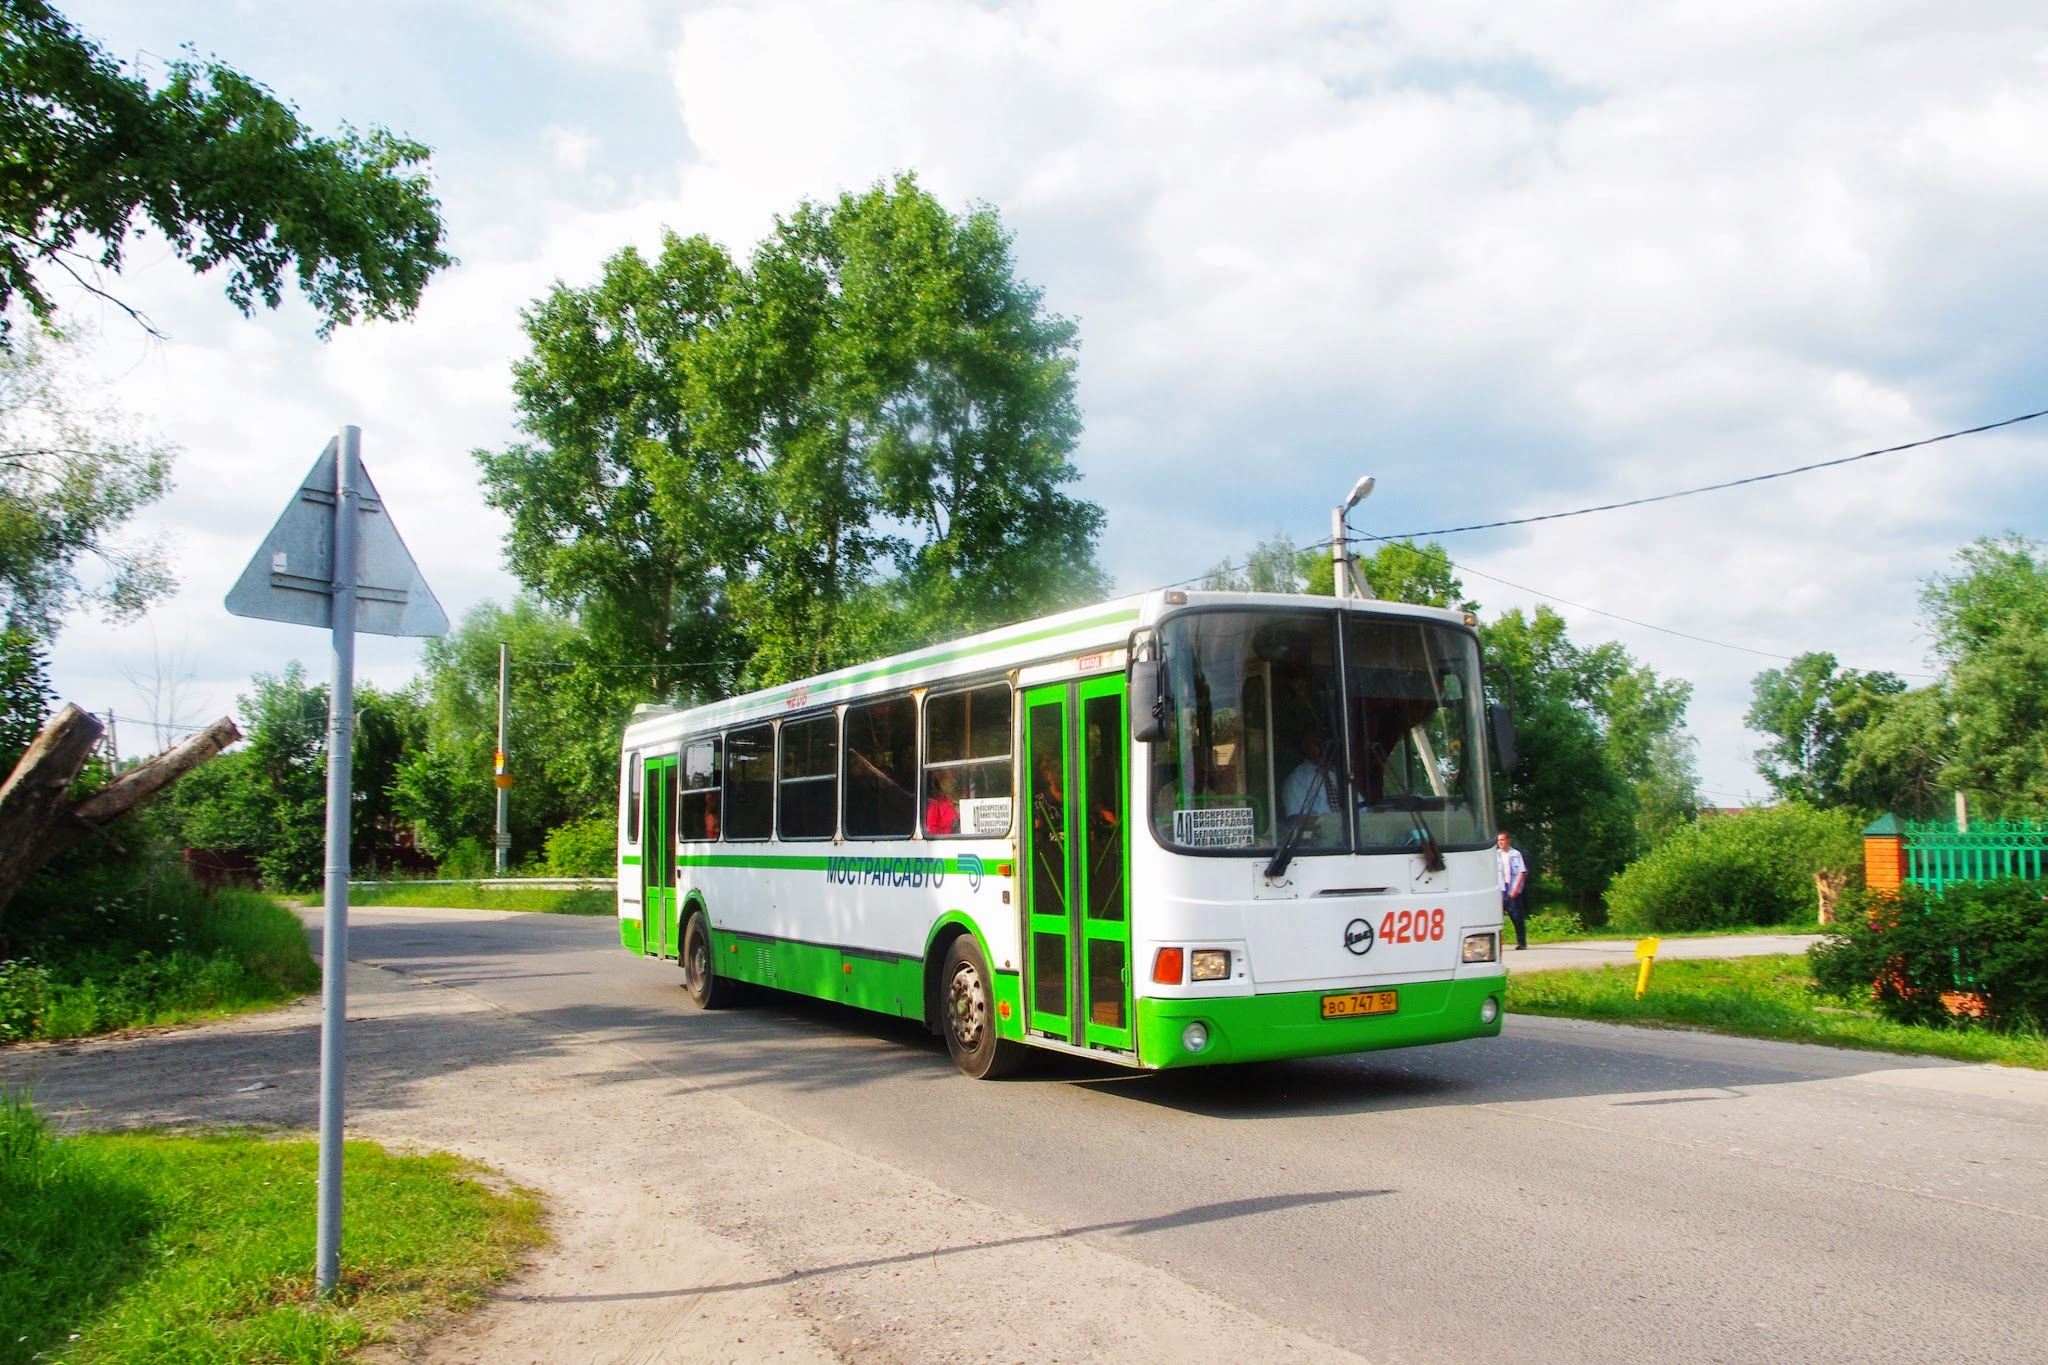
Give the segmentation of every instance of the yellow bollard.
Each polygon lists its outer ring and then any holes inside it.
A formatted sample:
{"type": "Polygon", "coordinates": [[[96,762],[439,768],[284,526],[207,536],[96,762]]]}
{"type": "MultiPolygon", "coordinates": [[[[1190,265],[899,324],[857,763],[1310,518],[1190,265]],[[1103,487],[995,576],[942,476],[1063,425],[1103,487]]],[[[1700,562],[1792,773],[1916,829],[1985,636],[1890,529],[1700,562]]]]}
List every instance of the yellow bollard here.
{"type": "Polygon", "coordinates": [[[1643,997],[1647,989],[1655,957],[1661,940],[1655,936],[1637,941],[1635,956],[1641,963],[1634,996],[1638,1000],[1643,997]]]}

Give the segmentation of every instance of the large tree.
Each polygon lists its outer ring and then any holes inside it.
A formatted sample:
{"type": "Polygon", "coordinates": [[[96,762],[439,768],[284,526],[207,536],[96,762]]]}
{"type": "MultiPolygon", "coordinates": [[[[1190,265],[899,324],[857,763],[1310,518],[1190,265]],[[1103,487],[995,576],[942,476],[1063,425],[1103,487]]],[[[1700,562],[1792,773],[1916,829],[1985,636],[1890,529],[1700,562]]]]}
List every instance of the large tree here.
{"type": "Polygon", "coordinates": [[[1959,572],[1933,577],[1923,595],[1923,607],[1934,636],[1936,655],[1950,666],[1945,692],[1953,720],[1952,751],[1944,773],[1946,785],[1983,799],[1995,813],[2013,817],[2048,818],[2048,554],[2038,542],[2011,533],[1979,539],[1957,552],[1959,572]]]}
{"type": "Polygon", "coordinates": [[[649,667],[646,690],[679,699],[801,676],[861,657],[1073,605],[1105,590],[1093,557],[1102,511],[1068,494],[1076,434],[1071,323],[1043,311],[1039,294],[1016,278],[1008,238],[992,209],[951,214],[908,177],[826,204],[801,204],[740,267],[709,240],[669,236],[656,260],[622,251],[593,286],[559,285],[526,315],[532,351],[514,370],[525,443],[477,455],[489,498],[512,517],[507,560],[529,591],[582,625],[601,654],[649,667]]]}
{"type": "Polygon", "coordinates": [[[608,261],[598,282],[585,288],[559,284],[523,316],[532,351],[514,366],[514,388],[522,427],[532,439],[500,451],[476,451],[488,501],[510,519],[505,546],[508,568],[541,603],[577,618],[597,651],[617,661],[645,665],[637,684],[645,696],[679,698],[718,693],[738,672],[739,641],[729,599],[730,582],[744,575],[749,548],[760,532],[758,472],[731,454],[742,443],[721,400],[707,395],[705,337],[727,317],[738,280],[727,254],[701,237],[670,236],[652,261],[630,247],[608,261]],[[665,507],[654,506],[657,475],[669,490],[665,507]]]}
{"type": "Polygon", "coordinates": [[[217,61],[175,60],[154,90],[42,0],[0,0],[0,345],[6,344],[9,305],[19,299],[38,320],[48,321],[57,308],[44,279],[54,269],[95,293],[107,294],[99,272],[119,272],[129,238],[146,222],[195,273],[228,267],[226,294],[243,312],[278,304],[291,279],[321,314],[321,333],[360,317],[393,318],[412,314],[427,279],[452,261],[443,248],[439,206],[422,171],[429,149],[379,128],[327,138],[316,135],[263,85],[217,61]]]}
{"type": "Polygon", "coordinates": [[[1753,702],[1744,720],[1750,729],[1772,740],[1755,754],[1759,770],[1780,799],[1805,801],[1819,806],[1882,804],[1875,787],[1855,782],[1846,771],[1855,737],[1883,714],[1889,701],[1907,689],[1895,674],[1842,669],[1832,653],[1810,652],[1794,658],[1786,668],[1765,670],[1753,679],[1753,702]]]}

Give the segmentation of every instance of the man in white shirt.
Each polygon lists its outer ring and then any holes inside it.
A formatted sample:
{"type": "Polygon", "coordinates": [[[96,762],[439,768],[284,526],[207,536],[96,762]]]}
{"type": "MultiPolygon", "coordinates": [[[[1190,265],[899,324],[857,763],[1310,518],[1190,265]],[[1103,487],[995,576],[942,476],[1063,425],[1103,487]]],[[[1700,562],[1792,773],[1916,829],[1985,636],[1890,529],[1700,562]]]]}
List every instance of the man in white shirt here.
{"type": "Polygon", "coordinates": [[[1515,949],[1526,950],[1526,919],[1525,896],[1528,868],[1524,854],[1512,845],[1511,837],[1505,829],[1497,834],[1497,849],[1504,916],[1512,922],[1516,935],[1515,949]]]}
{"type": "Polygon", "coordinates": [[[1312,827],[1303,831],[1296,843],[1310,846],[1330,841],[1334,833],[1324,827],[1337,808],[1334,796],[1334,754],[1326,750],[1326,735],[1319,722],[1311,720],[1303,726],[1299,739],[1303,758],[1281,785],[1281,809],[1284,816],[1302,818],[1313,821],[1312,827]]]}

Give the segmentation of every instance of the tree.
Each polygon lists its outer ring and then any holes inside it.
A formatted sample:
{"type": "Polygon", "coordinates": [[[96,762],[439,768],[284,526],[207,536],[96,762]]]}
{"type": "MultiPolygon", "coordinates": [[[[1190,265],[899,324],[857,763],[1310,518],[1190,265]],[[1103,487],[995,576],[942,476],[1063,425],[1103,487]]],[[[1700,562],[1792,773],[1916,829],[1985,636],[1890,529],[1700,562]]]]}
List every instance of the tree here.
{"type": "Polygon", "coordinates": [[[2002,537],[1984,537],[1957,552],[1961,573],[1933,577],[1922,598],[1938,656],[1951,666],[1945,689],[1953,727],[1953,747],[1942,776],[1949,789],[1967,791],[2006,817],[2048,817],[2048,558],[2039,544],[2010,532],[2002,537]]]}
{"type": "Polygon", "coordinates": [[[45,323],[57,308],[38,273],[53,267],[104,297],[90,274],[121,269],[126,242],[143,219],[198,273],[228,266],[227,296],[243,313],[278,305],[288,276],[320,312],[322,336],[358,317],[409,317],[428,278],[453,261],[443,249],[439,207],[422,172],[430,149],[379,128],[319,138],[266,88],[223,63],[185,58],[169,63],[162,88],[153,90],[42,0],[0,0],[0,344],[4,344],[9,305],[17,299],[45,323]]]}
{"type": "MultiPolygon", "coordinates": [[[[1438,543],[1419,546],[1409,539],[1382,542],[1359,566],[1379,599],[1477,612],[1478,604],[1466,598],[1464,584],[1455,576],[1455,567],[1438,543]]],[[[1276,531],[1271,539],[1259,543],[1246,556],[1242,569],[1225,560],[1210,570],[1202,582],[1205,589],[1334,595],[1334,563],[1325,544],[1298,548],[1284,532],[1276,531]]]]}
{"type": "Polygon", "coordinates": [[[1904,682],[1892,673],[1839,669],[1835,655],[1824,652],[1801,653],[1784,669],[1766,669],[1753,679],[1753,702],[1745,718],[1748,727],[1774,741],[1756,752],[1757,767],[1780,799],[1804,801],[1821,806],[1864,805],[1874,793],[1868,788],[1854,789],[1845,772],[1856,736],[1884,713],[1888,701],[1906,690],[1904,682]]]}
{"type": "Polygon", "coordinates": [[[1932,819],[1942,815],[1947,770],[1956,746],[1946,688],[1937,685],[1909,691],[1887,700],[1870,722],[1851,736],[1841,774],[1844,789],[1857,794],[1857,804],[1867,809],[1889,811],[1911,819],[1932,819]]]}
{"type": "MultiPolygon", "coordinates": [[[[735,590],[749,621],[750,679],[768,682],[822,670],[865,655],[993,626],[1099,597],[1108,586],[1093,561],[1102,510],[1063,491],[1079,475],[1069,458],[1081,426],[1074,397],[1074,325],[1042,310],[1042,295],[1016,278],[1008,234],[991,208],[954,216],[907,175],[828,205],[803,204],[754,252],[730,323],[711,338],[712,380],[704,396],[725,413],[718,424],[762,478],[753,570],[735,590]]],[[[659,477],[664,510],[688,501],[689,488],[659,477]]]]}
{"type": "MultiPolygon", "coordinates": [[[[308,682],[303,666],[294,660],[280,675],[256,675],[251,692],[236,699],[246,743],[196,770],[175,788],[168,802],[177,838],[187,847],[244,850],[251,852],[267,885],[290,891],[319,885],[325,864],[327,686],[308,682]]],[[[394,817],[393,776],[399,754],[417,728],[417,703],[407,691],[387,692],[366,684],[357,687],[350,843],[367,849],[388,841],[394,817]]]]}
{"type": "Polygon", "coordinates": [[[528,591],[584,628],[600,658],[649,667],[642,688],[679,701],[816,672],[850,660],[1074,605],[1106,590],[1093,556],[1102,511],[1067,494],[1079,424],[1074,395],[1072,324],[1042,311],[1040,294],[1015,278],[1008,235],[991,209],[954,216],[906,176],[828,205],[804,203],[739,267],[713,242],[669,236],[653,262],[628,249],[610,260],[596,286],[559,285],[526,315],[532,353],[514,369],[526,444],[477,455],[489,499],[512,517],[507,560],[528,591]]]}
{"type": "Polygon", "coordinates": [[[45,639],[54,634],[60,617],[79,603],[93,602],[114,618],[132,617],[171,585],[161,550],[154,543],[124,544],[115,535],[135,514],[168,492],[172,448],[127,434],[125,417],[109,407],[94,407],[61,380],[58,360],[69,344],[60,338],[35,339],[0,354],[0,611],[8,627],[45,639]],[[101,582],[89,586],[78,570],[88,558],[99,561],[101,582]]]}
{"type": "Polygon", "coordinates": [[[630,247],[607,262],[598,284],[580,289],[559,284],[523,316],[532,351],[514,366],[514,389],[523,429],[535,439],[498,452],[476,451],[489,504],[507,513],[506,566],[542,604],[575,616],[597,652],[618,663],[644,664],[642,695],[679,700],[717,695],[737,677],[744,647],[730,602],[729,585],[747,573],[747,548],[759,535],[757,474],[729,453],[739,437],[704,430],[726,416],[719,402],[696,397],[705,384],[703,337],[726,318],[738,279],[724,251],[702,238],[668,236],[653,262],[630,247]],[[654,507],[657,474],[670,491],[664,509],[654,507]]]}
{"type": "Polygon", "coordinates": [[[1590,676],[1582,653],[1568,640],[1564,620],[1548,606],[1539,606],[1532,617],[1513,609],[1482,629],[1490,700],[1512,705],[1521,762],[1498,782],[1497,804],[1503,826],[1512,830],[1535,868],[1555,876],[1580,911],[1594,910],[1608,882],[1636,853],[1636,797],[1628,777],[1618,768],[1609,749],[1598,704],[1605,694],[1598,676],[1590,676]]]}
{"type": "Polygon", "coordinates": [[[399,764],[394,778],[396,815],[416,825],[422,846],[437,857],[448,857],[467,839],[487,848],[495,829],[495,789],[491,781],[496,737],[499,643],[509,643],[512,655],[508,757],[516,781],[511,806],[513,847],[528,856],[541,850],[546,830],[614,808],[620,737],[645,673],[635,666],[611,667],[575,622],[521,599],[507,609],[487,603],[473,609],[450,636],[428,642],[424,672],[424,710],[419,740],[399,764]]]}

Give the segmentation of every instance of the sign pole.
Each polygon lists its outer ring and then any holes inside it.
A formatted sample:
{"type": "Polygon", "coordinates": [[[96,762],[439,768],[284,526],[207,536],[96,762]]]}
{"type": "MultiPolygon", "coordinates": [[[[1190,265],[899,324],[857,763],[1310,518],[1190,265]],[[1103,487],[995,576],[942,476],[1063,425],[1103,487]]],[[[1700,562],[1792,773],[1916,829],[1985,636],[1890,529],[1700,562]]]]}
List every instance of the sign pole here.
{"type": "Polygon", "coordinates": [[[498,878],[508,876],[510,838],[509,829],[509,769],[507,755],[509,672],[509,642],[501,642],[499,654],[499,684],[496,759],[494,778],[497,787],[496,796],[495,868],[498,878]]]}
{"type": "Polygon", "coordinates": [[[316,1292],[323,1297],[334,1292],[338,1279],[343,1213],[342,1201],[347,945],[347,906],[350,870],[353,709],[360,429],[350,424],[342,429],[336,468],[332,547],[331,626],[334,669],[327,734],[327,788],[323,955],[323,1024],[321,1033],[316,1261],[316,1292]]]}

